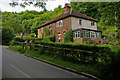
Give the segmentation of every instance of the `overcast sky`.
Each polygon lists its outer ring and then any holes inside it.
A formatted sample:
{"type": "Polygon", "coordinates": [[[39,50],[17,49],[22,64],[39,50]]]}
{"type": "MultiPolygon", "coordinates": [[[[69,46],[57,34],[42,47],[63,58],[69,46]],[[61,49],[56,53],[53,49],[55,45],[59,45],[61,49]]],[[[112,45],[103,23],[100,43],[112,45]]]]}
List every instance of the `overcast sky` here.
{"type": "MultiPolygon", "coordinates": [[[[26,8],[19,7],[21,6],[12,7],[8,4],[12,2],[12,0],[0,0],[0,9],[1,11],[14,12],[18,12],[28,10],[33,10],[40,11],[43,9],[36,7],[31,6],[33,5],[29,6],[24,7],[26,8]]],[[[63,8],[65,3],[69,3],[69,1],[67,0],[49,0],[46,2],[46,6],[47,10],[55,10],[53,9],[59,6],[57,5],[62,5],[63,8]]],[[[19,0],[19,1],[20,1],[21,0],[19,0]]]]}

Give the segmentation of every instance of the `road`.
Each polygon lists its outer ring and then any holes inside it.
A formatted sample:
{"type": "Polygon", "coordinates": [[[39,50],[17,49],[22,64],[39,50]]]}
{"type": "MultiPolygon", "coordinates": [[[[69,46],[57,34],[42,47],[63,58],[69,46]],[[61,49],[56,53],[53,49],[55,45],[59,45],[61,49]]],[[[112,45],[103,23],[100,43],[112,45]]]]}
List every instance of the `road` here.
{"type": "Polygon", "coordinates": [[[64,70],[60,68],[56,67],[46,63],[39,61],[33,59],[25,56],[21,54],[18,54],[18,53],[8,49],[4,47],[2,47],[2,77],[5,78],[79,78],[79,80],[91,80],[89,79],[88,79],[84,76],[73,73],[66,70],[64,70]]]}

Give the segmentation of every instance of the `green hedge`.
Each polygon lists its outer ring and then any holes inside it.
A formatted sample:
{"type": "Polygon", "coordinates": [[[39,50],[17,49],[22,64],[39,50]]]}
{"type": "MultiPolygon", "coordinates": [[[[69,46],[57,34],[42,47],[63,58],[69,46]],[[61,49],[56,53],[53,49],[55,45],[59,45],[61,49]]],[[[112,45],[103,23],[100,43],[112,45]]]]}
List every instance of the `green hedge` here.
{"type": "Polygon", "coordinates": [[[16,37],[12,40],[14,41],[23,42],[33,40],[37,41],[42,40],[44,39],[40,38],[26,38],[16,37]]]}
{"type": "Polygon", "coordinates": [[[91,63],[96,64],[94,63],[102,62],[106,60],[109,60],[109,52],[111,52],[110,48],[106,47],[102,47],[91,45],[77,45],[65,44],[61,43],[63,44],[51,43],[47,43],[41,42],[40,44],[44,46],[42,47],[38,46],[34,46],[39,49],[38,50],[42,48],[44,52],[41,53],[47,53],[51,55],[57,55],[62,57],[60,58],[64,58],[62,59],[72,61],[76,62],[87,63],[91,63]],[[82,51],[76,51],[76,49],[79,50],[84,50],[82,51]],[[93,53],[86,52],[89,51],[93,53]]]}

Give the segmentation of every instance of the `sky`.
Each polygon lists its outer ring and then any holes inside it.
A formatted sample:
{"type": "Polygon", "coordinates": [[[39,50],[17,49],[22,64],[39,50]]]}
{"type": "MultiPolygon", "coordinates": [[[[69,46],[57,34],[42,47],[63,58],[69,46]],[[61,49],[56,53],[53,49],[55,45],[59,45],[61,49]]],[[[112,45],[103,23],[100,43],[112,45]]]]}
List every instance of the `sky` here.
{"type": "MultiPolygon", "coordinates": [[[[12,0],[0,0],[0,10],[4,12],[4,11],[11,12],[19,12],[27,10],[31,10],[42,11],[42,9],[37,7],[33,7],[31,4],[31,6],[27,6],[24,8],[23,8],[19,6],[13,7],[8,4],[12,2],[12,0]]],[[[53,10],[55,9],[53,8],[57,8],[60,4],[63,8],[65,4],[65,3],[69,3],[69,1],[67,0],[49,0],[46,2],[46,6],[47,10],[50,10],[48,11],[53,10]]],[[[20,1],[21,0],[19,0],[19,1],[20,1]]]]}

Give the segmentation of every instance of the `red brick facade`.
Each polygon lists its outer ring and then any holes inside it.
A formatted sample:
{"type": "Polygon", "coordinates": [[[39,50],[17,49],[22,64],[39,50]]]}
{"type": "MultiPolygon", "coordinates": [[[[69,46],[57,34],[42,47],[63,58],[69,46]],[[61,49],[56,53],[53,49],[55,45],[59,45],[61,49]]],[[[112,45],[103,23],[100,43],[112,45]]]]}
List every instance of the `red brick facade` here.
{"type": "MultiPolygon", "coordinates": [[[[67,32],[70,28],[71,30],[71,17],[69,17],[62,20],[62,26],[58,27],[56,25],[55,30],[56,34],[55,32],[56,40],[57,43],[58,41],[58,33],[59,31],[61,35],[61,39],[60,42],[64,42],[64,31],[66,31],[67,32]]],[[[56,23],[57,25],[57,22],[56,23]]]]}
{"type": "Polygon", "coordinates": [[[57,28],[57,22],[53,23],[38,29],[38,34],[39,32],[38,37],[39,38],[41,38],[41,34],[39,33],[43,33],[43,37],[46,37],[44,30],[46,27],[50,32],[49,28],[49,25],[51,25],[52,34],[51,35],[55,33],[56,38],[56,42],[58,42],[58,33],[60,33],[62,35],[60,36],[61,38],[60,42],[64,42],[64,32],[67,32],[70,28],[71,30],[71,17],[69,17],[62,20],[62,26],[58,26],[57,28]],[[41,32],[40,29],[43,29],[41,32]]]}

